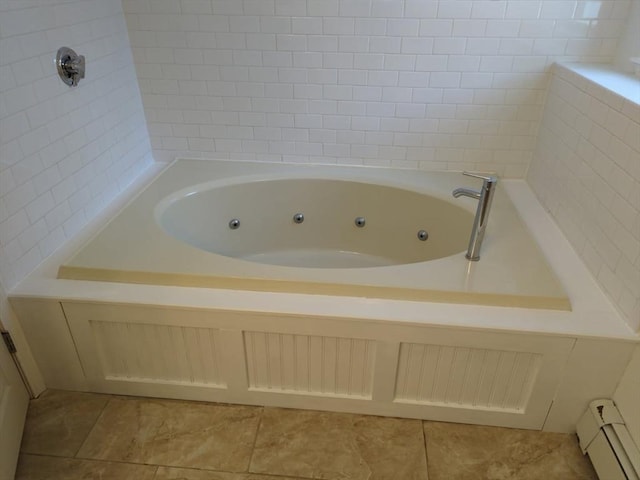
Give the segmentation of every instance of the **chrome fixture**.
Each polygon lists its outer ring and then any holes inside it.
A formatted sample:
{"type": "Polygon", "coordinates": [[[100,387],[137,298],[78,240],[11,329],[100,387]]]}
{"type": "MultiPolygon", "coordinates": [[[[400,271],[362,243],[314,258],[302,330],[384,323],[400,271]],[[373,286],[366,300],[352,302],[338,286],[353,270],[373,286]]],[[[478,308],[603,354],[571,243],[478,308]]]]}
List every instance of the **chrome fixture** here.
{"type": "Polygon", "coordinates": [[[480,191],[477,191],[465,188],[457,188],[452,193],[455,198],[462,196],[466,196],[478,200],[478,205],[471,234],[467,252],[465,256],[468,260],[475,261],[480,260],[480,250],[488,221],[490,210],[498,179],[497,176],[485,174],[479,174],[467,172],[463,172],[464,175],[484,180],[483,185],[480,191]]]}
{"type": "Polygon", "coordinates": [[[361,228],[365,226],[366,222],[366,221],[365,217],[357,217],[354,222],[357,227],[361,228]]]}
{"type": "Polygon", "coordinates": [[[419,230],[417,233],[418,240],[425,241],[427,240],[429,236],[427,231],[423,230],[419,230]]]}
{"type": "Polygon", "coordinates": [[[301,213],[297,213],[293,216],[293,220],[295,222],[293,223],[300,224],[304,221],[304,215],[301,213]]]}
{"type": "Polygon", "coordinates": [[[56,62],[58,73],[63,82],[69,86],[77,86],[80,79],[85,78],[85,57],[81,55],[77,55],[75,51],[67,47],[62,47],[57,51],[56,62]]]}
{"type": "Polygon", "coordinates": [[[235,219],[230,220],[228,225],[230,229],[234,230],[239,228],[240,224],[240,223],[239,219],[235,219]]]}

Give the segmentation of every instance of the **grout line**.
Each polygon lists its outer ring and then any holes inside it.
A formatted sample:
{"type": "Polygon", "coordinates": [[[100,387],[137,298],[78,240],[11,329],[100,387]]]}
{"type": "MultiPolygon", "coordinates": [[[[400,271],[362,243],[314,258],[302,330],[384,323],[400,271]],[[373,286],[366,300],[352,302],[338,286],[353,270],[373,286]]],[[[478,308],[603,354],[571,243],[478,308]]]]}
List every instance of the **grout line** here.
{"type": "Polygon", "coordinates": [[[77,456],[93,431],[98,422],[102,417],[107,407],[111,402],[114,397],[113,395],[99,394],[97,395],[106,396],[107,401],[105,403],[103,407],[90,429],[89,429],[82,442],[76,451],[71,458],[83,458],[77,456]]]}
{"type": "Polygon", "coordinates": [[[421,422],[421,426],[425,456],[425,463],[426,467],[427,479],[428,480],[429,476],[429,464],[427,452],[427,436],[425,432],[425,422],[423,419],[421,422]]]}
{"type": "Polygon", "coordinates": [[[258,424],[258,428],[256,430],[256,434],[254,439],[248,464],[247,468],[247,472],[250,473],[251,466],[253,459],[254,454],[255,452],[255,448],[260,430],[262,426],[264,414],[265,406],[262,406],[261,409],[260,415],[260,419],[258,424]]]}

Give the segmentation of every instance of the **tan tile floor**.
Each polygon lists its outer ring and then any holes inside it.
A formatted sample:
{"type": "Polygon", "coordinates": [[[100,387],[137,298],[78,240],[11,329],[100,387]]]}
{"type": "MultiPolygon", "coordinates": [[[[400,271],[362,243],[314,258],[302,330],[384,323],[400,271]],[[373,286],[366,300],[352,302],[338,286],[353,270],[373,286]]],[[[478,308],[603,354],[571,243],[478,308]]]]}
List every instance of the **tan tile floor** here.
{"type": "Polygon", "coordinates": [[[20,480],[128,480],[292,480],[315,479],[338,480],[537,480],[584,480],[597,478],[588,460],[581,455],[575,436],[532,431],[338,413],[114,396],[48,390],[30,405],[16,478],[20,480]]]}

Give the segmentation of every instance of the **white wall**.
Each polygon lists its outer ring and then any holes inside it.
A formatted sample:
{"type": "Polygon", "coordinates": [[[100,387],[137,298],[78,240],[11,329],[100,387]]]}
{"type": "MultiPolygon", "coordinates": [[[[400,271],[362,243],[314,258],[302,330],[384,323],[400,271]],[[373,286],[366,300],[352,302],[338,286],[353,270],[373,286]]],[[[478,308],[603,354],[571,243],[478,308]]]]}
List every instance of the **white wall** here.
{"type": "Polygon", "coordinates": [[[156,159],[168,159],[180,154],[224,158],[357,163],[438,169],[494,170],[509,177],[524,177],[534,147],[550,66],[554,60],[612,61],[631,0],[237,0],[123,0],[140,85],[156,159]]]}
{"type": "Polygon", "coordinates": [[[632,358],[628,365],[622,378],[613,396],[614,401],[621,412],[633,439],[640,451],[640,408],[637,406],[640,405],[640,345],[635,350],[632,358]]]}
{"type": "Polygon", "coordinates": [[[543,204],[547,208],[600,285],[616,305],[634,330],[640,330],[640,105],[623,98],[562,67],[558,67],[551,83],[540,131],[540,137],[527,179],[543,204]]]}
{"type": "Polygon", "coordinates": [[[8,291],[41,261],[75,233],[144,169],[152,160],[148,135],[120,0],[0,0],[0,283],[8,291]],[[53,61],[59,46],[69,46],[87,57],[86,78],[75,88],[68,87],[59,80],[53,61]]]}
{"type": "Polygon", "coordinates": [[[640,0],[633,0],[631,8],[627,20],[627,24],[619,45],[615,63],[620,68],[625,71],[631,72],[640,71],[640,66],[629,61],[629,57],[640,57],[640,0]]]}

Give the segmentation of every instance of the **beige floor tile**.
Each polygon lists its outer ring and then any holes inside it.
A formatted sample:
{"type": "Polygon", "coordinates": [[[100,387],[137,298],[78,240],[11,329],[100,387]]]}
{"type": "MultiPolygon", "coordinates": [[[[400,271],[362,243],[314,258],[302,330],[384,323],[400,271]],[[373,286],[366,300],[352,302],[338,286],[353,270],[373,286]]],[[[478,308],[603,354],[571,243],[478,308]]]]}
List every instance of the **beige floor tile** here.
{"type": "Polygon", "coordinates": [[[47,390],[37,399],[31,401],[29,407],[23,435],[21,451],[27,453],[63,456],[74,456],[80,447],[98,418],[108,401],[109,396],[86,393],[47,390]]]}
{"type": "Polygon", "coordinates": [[[422,426],[420,421],[359,415],[271,408],[265,408],[250,468],[250,472],[267,474],[299,476],[304,478],[354,480],[427,480],[422,426]]]}
{"type": "Polygon", "coordinates": [[[118,480],[153,480],[157,466],[106,462],[23,454],[20,458],[16,474],[15,480],[118,480]]]}
{"type": "Polygon", "coordinates": [[[271,476],[243,473],[233,473],[215,472],[202,470],[188,469],[169,467],[159,467],[154,480],[305,480],[297,477],[283,477],[271,476]]]}
{"type": "Polygon", "coordinates": [[[152,399],[125,399],[113,398],[108,404],[77,456],[83,458],[108,460],[182,467],[190,467],[233,472],[242,472],[247,470],[262,408],[152,399]]]}
{"type": "Polygon", "coordinates": [[[535,431],[435,422],[424,422],[430,480],[598,480],[588,458],[582,455],[575,436],[535,431]]]}

